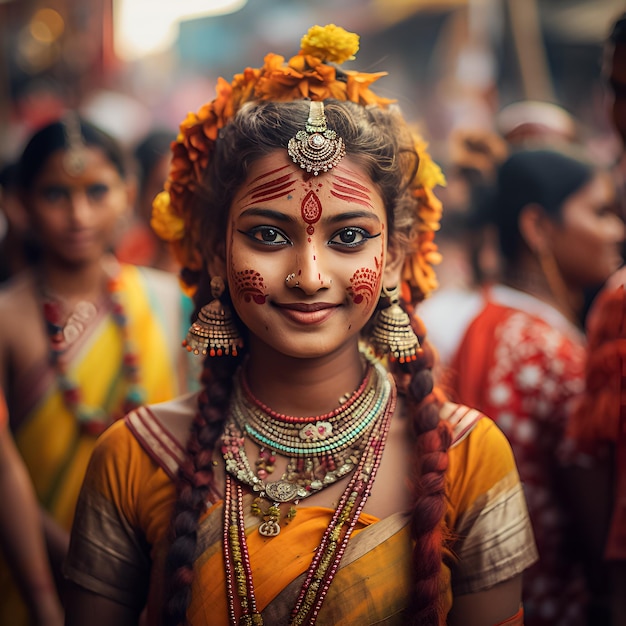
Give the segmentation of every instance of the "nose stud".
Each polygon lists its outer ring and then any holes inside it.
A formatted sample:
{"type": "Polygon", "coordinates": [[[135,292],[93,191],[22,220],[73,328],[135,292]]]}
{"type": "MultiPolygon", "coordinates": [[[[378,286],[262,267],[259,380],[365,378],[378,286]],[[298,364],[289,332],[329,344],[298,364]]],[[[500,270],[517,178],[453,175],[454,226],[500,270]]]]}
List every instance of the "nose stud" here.
{"type": "Polygon", "coordinates": [[[300,285],[299,281],[294,282],[296,283],[290,284],[293,279],[295,279],[295,273],[289,273],[285,279],[285,283],[290,287],[294,286],[297,287],[300,285]]]}

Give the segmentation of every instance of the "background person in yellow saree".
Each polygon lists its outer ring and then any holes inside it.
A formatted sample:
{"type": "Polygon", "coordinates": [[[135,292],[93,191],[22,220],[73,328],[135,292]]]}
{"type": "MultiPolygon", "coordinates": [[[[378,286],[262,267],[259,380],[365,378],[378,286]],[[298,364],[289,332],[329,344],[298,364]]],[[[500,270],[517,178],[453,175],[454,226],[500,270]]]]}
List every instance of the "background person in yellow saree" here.
{"type": "Polygon", "coordinates": [[[105,432],[94,451],[78,505],[66,571],[73,584],[67,600],[68,624],[135,624],[147,601],[149,624],[393,624],[521,624],[520,573],[536,558],[523,496],[508,443],[491,422],[470,408],[451,406],[432,384],[433,353],[425,341],[425,328],[405,311],[434,288],[431,263],[438,259],[433,239],[441,211],[431,189],[443,180],[420,139],[411,132],[398,110],[368,89],[377,77],[335,67],[357,52],[358,36],[331,25],[312,28],[302,42],[302,52],[288,61],[269,53],[264,66],[218,82],[218,97],[182,122],[166,192],[156,198],[154,224],[174,245],[200,312],[186,340],[190,350],[206,356],[201,393],[136,410],[105,432]]]}
{"type": "MultiPolygon", "coordinates": [[[[180,352],[179,290],[175,276],[150,269],[121,264],[110,253],[120,218],[133,202],[133,188],[127,176],[125,156],[116,141],[95,127],[72,114],[39,130],[28,140],[18,165],[18,185],[38,251],[37,261],[4,286],[0,295],[0,312],[3,322],[0,332],[0,381],[5,391],[15,440],[27,466],[44,512],[46,538],[54,570],[58,573],[66,551],[77,496],[95,439],[111,422],[142,402],[166,400],[178,393],[176,361],[180,352]]],[[[16,597],[4,580],[0,586],[0,623],[23,624],[16,597]]]]}
{"type": "Polygon", "coordinates": [[[33,626],[61,626],[64,622],[63,612],[50,569],[41,527],[41,520],[38,509],[38,505],[29,475],[17,450],[8,427],[8,415],[3,394],[0,390],[0,501],[4,503],[0,510],[0,546],[17,580],[30,614],[33,626]]]}

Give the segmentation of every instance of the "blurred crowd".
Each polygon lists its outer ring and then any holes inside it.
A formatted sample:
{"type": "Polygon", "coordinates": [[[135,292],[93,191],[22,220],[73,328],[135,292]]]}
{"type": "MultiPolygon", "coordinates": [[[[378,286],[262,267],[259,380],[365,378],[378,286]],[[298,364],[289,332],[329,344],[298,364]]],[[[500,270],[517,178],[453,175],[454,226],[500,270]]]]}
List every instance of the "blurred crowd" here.
{"type": "MultiPolygon", "coordinates": [[[[616,626],[626,624],[626,388],[621,381],[626,367],[626,303],[623,272],[626,205],[626,151],[615,158],[590,149],[568,104],[520,100],[494,113],[492,128],[456,127],[440,157],[447,182],[440,194],[445,214],[436,240],[444,259],[437,272],[440,289],[416,309],[438,354],[436,377],[453,400],[475,407],[495,420],[511,443],[524,486],[540,557],[524,577],[524,603],[527,625],[616,626]]],[[[154,128],[134,146],[124,146],[96,125],[69,110],[57,121],[35,131],[26,141],[17,161],[3,164],[0,174],[0,310],[2,315],[0,368],[3,398],[0,413],[0,501],[13,505],[0,507],[0,537],[5,562],[0,563],[0,624],[63,624],[63,578],[61,572],[79,488],[96,438],[115,419],[144,402],[158,402],[198,388],[199,365],[180,347],[193,313],[193,302],[179,288],[177,260],[150,227],[152,203],[167,177],[176,129],[154,128]]],[[[626,21],[618,18],[607,40],[602,71],[611,104],[609,113],[617,138],[626,143],[626,21]]]]}

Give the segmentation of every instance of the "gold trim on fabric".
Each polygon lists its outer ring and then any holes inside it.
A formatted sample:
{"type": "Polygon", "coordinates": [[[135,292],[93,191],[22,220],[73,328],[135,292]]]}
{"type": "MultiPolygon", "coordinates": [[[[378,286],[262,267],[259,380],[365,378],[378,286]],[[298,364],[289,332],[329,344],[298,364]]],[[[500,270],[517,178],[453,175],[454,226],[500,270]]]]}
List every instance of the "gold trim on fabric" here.
{"type": "Polygon", "coordinates": [[[446,402],[440,409],[440,418],[447,421],[451,425],[453,432],[453,439],[451,447],[456,446],[468,436],[483,414],[475,409],[462,405],[450,402],[446,402]]]}
{"type": "Polygon", "coordinates": [[[141,407],[126,416],[126,422],[144,448],[172,479],[176,477],[179,466],[185,461],[185,452],[178,441],[165,429],[146,407],[141,407]]]}
{"type": "Polygon", "coordinates": [[[478,498],[468,510],[458,518],[455,530],[456,540],[454,547],[458,560],[453,583],[455,594],[461,595],[481,591],[489,588],[501,581],[514,577],[535,562],[538,557],[524,494],[516,471],[511,471],[487,492],[478,498]]]}

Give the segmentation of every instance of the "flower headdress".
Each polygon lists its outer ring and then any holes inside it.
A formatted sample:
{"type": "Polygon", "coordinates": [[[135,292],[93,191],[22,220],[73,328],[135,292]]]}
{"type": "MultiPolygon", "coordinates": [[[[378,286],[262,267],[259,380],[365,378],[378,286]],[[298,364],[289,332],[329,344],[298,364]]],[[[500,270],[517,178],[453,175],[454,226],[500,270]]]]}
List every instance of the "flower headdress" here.
{"type": "MultiPolygon", "coordinates": [[[[364,73],[343,70],[339,80],[335,65],[354,58],[359,46],[359,36],[332,25],[312,27],[302,39],[300,52],[285,63],[284,57],[271,53],[265,57],[263,67],[246,69],[229,83],[222,78],[218,79],[215,99],[201,107],[197,113],[189,113],[181,124],[177,138],[172,145],[172,162],[164,190],[154,199],[151,226],[161,238],[171,243],[177,259],[185,269],[200,271],[203,266],[200,244],[189,207],[211,157],[219,132],[247,101],[289,101],[307,98],[318,102],[329,98],[386,108],[395,101],[380,97],[370,90],[370,85],[387,73],[364,73]]],[[[418,170],[412,185],[412,192],[417,201],[418,221],[413,254],[407,257],[402,278],[410,291],[409,299],[422,299],[438,286],[433,267],[442,260],[434,240],[434,232],[439,229],[442,210],[441,204],[432,191],[435,186],[446,184],[443,175],[426,150],[427,144],[415,133],[415,147],[420,159],[418,170]]],[[[183,281],[183,287],[191,296],[196,286],[183,281]]]]}

